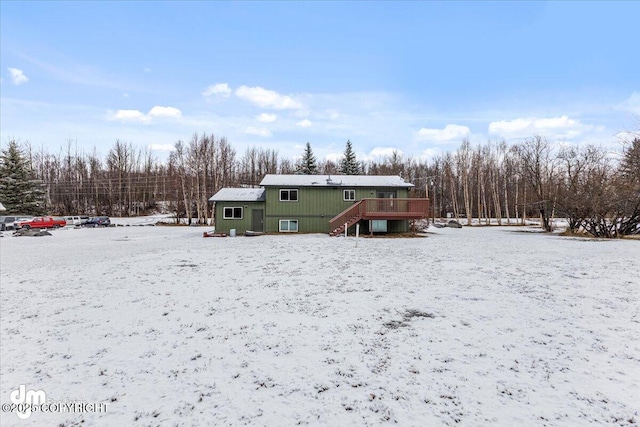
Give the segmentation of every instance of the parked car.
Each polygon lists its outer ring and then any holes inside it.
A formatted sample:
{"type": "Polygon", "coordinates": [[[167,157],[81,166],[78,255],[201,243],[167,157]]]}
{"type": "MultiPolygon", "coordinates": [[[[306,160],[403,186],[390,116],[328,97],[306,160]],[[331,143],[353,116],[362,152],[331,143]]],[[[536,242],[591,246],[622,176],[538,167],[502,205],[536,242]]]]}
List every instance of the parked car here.
{"type": "Polygon", "coordinates": [[[13,216],[0,216],[0,231],[11,230],[14,228],[14,223],[18,218],[19,217],[13,216]]]}
{"type": "Polygon", "coordinates": [[[18,216],[20,217],[16,217],[16,219],[13,224],[13,229],[19,229],[19,225],[17,225],[21,222],[28,221],[34,218],[32,217],[34,216],[18,216]]]}
{"type": "Polygon", "coordinates": [[[48,216],[43,217],[36,217],[30,220],[17,222],[16,228],[29,228],[40,229],[53,228],[55,229],[66,226],[66,221],[64,218],[60,218],[48,216]]]}
{"type": "Polygon", "coordinates": [[[96,217],[93,217],[88,220],[85,225],[85,227],[91,227],[89,228],[98,227],[107,227],[111,225],[110,218],[106,216],[100,216],[96,217]]]}
{"type": "Polygon", "coordinates": [[[66,220],[67,224],[67,226],[80,226],[82,223],[81,217],[79,216],[65,216],[64,219],[66,220]]]}
{"type": "Polygon", "coordinates": [[[81,225],[85,225],[90,219],[90,217],[88,216],[80,216],[81,224],[81,225]]]}

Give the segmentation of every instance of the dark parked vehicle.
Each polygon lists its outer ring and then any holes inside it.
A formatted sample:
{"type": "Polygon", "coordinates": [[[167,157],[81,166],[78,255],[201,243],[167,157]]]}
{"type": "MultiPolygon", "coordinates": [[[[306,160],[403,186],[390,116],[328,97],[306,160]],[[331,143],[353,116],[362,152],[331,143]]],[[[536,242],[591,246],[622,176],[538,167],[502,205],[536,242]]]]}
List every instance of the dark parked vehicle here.
{"type": "Polygon", "coordinates": [[[105,216],[100,216],[96,217],[92,217],[83,225],[86,227],[91,227],[89,228],[98,227],[107,227],[111,225],[111,223],[109,217],[105,216]]]}

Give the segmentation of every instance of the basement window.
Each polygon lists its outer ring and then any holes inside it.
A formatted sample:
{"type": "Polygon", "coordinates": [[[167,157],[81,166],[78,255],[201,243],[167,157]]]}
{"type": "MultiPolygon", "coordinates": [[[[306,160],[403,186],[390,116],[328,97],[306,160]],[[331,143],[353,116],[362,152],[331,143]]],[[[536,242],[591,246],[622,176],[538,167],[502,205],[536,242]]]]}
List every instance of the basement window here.
{"type": "Polygon", "coordinates": [[[355,190],[353,189],[345,189],[343,192],[343,200],[346,201],[355,201],[355,190]]]}
{"type": "Polygon", "coordinates": [[[223,215],[223,219],[242,219],[243,217],[243,208],[241,207],[224,207],[223,215]]]}
{"type": "Polygon", "coordinates": [[[290,201],[297,202],[298,200],[298,190],[296,189],[280,189],[280,201],[290,201]]]}
{"type": "Polygon", "coordinates": [[[298,220],[295,220],[288,219],[284,220],[279,220],[279,232],[298,232],[298,220]]]}

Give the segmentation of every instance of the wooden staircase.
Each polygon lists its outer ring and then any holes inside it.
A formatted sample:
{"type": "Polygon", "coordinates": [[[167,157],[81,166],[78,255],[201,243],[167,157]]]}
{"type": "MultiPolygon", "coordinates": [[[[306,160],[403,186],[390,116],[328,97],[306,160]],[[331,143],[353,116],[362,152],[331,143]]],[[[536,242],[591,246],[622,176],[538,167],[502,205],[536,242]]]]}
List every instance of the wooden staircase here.
{"type": "Polygon", "coordinates": [[[347,229],[355,224],[363,218],[363,209],[364,207],[362,199],[329,221],[332,229],[332,230],[329,234],[332,236],[337,236],[345,232],[345,223],[347,229]]]}
{"type": "Polygon", "coordinates": [[[355,224],[362,219],[362,215],[357,215],[347,220],[347,222],[341,225],[334,229],[330,232],[330,236],[337,236],[342,234],[345,230],[345,224],[347,229],[355,224]]]}

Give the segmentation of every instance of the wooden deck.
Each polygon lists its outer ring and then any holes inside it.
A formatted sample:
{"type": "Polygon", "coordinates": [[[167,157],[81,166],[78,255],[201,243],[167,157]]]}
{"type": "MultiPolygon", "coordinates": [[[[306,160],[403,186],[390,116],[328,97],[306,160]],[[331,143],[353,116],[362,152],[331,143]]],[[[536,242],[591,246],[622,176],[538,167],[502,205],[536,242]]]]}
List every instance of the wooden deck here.
{"type": "Polygon", "coordinates": [[[380,198],[373,198],[369,199],[362,199],[330,220],[331,235],[339,234],[344,232],[345,224],[349,227],[361,220],[407,220],[420,219],[428,217],[429,199],[411,198],[400,199],[380,198]]]}

